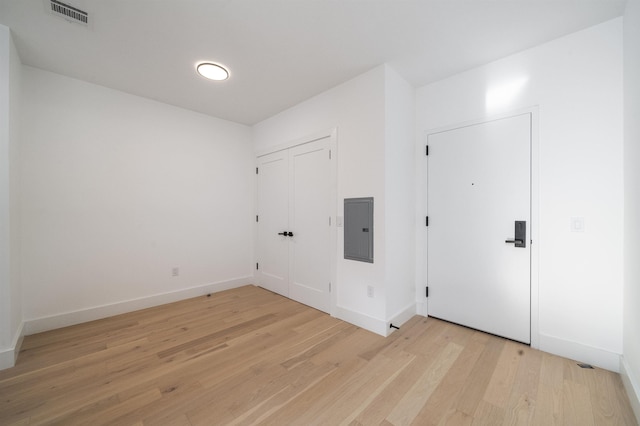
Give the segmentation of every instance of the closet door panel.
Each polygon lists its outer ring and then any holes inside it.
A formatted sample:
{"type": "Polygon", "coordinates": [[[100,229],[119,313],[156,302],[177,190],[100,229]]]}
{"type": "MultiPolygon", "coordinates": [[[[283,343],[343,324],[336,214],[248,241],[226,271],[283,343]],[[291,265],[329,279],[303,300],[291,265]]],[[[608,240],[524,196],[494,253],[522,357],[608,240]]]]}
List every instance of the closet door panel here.
{"type": "Polygon", "coordinates": [[[330,219],[329,152],[327,140],[320,140],[295,147],[290,150],[289,162],[290,181],[289,222],[293,236],[290,241],[289,284],[290,298],[325,312],[330,311],[330,255],[329,251],[330,233],[330,219]]]}
{"type": "Polygon", "coordinates": [[[289,200],[289,154],[286,150],[258,157],[258,236],[257,277],[258,285],[266,289],[285,296],[289,297],[289,236],[283,235],[289,228],[288,218],[289,200]]]}

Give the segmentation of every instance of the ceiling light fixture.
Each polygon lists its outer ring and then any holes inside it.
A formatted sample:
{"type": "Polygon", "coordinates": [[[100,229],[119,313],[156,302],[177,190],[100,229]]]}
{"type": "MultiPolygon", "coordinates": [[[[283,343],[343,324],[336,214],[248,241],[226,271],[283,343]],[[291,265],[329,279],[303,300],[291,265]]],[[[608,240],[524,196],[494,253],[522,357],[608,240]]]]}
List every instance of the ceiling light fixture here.
{"type": "Polygon", "coordinates": [[[198,64],[196,68],[198,73],[205,78],[217,81],[221,81],[225,80],[229,78],[229,73],[227,69],[220,65],[210,62],[203,62],[198,64]]]}

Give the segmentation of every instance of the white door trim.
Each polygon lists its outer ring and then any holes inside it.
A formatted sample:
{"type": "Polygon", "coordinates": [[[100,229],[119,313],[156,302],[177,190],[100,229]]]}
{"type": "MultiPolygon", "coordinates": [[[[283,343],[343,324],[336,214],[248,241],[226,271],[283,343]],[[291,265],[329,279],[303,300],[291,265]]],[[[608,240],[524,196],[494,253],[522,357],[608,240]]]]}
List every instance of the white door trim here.
{"type": "Polygon", "coordinates": [[[416,175],[418,180],[416,197],[418,211],[416,219],[417,229],[423,230],[417,233],[416,250],[416,279],[417,313],[424,316],[428,316],[428,311],[424,289],[427,275],[426,271],[427,267],[426,256],[427,232],[425,224],[427,192],[427,158],[425,154],[425,146],[429,135],[459,128],[516,116],[531,113],[531,227],[530,234],[533,242],[531,246],[531,347],[538,349],[540,341],[539,326],[539,269],[540,235],[539,231],[540,215],[540,194],[539,189],[540,171],[539,116],[539,106],[533,106],[502,114],[490,116],[431,129],[425,129],[416,149],[418,171],[416,175]]]}
{"type": "Polygon", "coordinates": [[[336,145],[337,128],[333,128],[331,129],[325,130],[312,133],[300,138],[284,142],[280,144],[269,147],[256,151],[256,157],[260,157],[275,152],[291,148],[300,145],[326,138],[331,138],[330,145],[336,145]]]}
{"type": "MultiPolygon", "coordinates": [[[[256,151],[256,168],[257,166],[259,157],[290,148],[323,139],[328,138],[329,149],[331,153],[331,158],[329,163],[330,187],[330,204],[329,209],[331,218],[330,233],[330,278],[331,282],[330,303],[330,309],[329,314],[335,317],[337,313],[336,307],[337,305],[337,251],[338,253],[336,219],[339,209],[337,183],[337,138],[338,128],[334,128],[312,133],[306,136],[264,149],[256,151]]],[[[254,247],[258,248],[258,223],[254,221],[254,247]]],[[[257,212],[257,207],[258,195],[257,191],[258,183],[258,177],[256,174],[255,183],[255,209],[257,212]]],[[[254,256],[253,263],[257,263],[258,250],[254,250],[254,256]]],[[[254,268],[254,282],[257,276],[257,272],[254,268]]]]}

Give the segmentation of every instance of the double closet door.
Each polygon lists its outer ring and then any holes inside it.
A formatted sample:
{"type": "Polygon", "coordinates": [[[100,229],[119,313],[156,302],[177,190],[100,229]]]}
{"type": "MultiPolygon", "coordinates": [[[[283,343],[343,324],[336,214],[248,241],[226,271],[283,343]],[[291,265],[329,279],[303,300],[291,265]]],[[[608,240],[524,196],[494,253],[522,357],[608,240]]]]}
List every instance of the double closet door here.
{"type": "Polygon", "coordinates": [[[329,137],[258,157],[258,223],[257,280],[259,286],[325,312],[330,312],[330,164],[329,137]]]}

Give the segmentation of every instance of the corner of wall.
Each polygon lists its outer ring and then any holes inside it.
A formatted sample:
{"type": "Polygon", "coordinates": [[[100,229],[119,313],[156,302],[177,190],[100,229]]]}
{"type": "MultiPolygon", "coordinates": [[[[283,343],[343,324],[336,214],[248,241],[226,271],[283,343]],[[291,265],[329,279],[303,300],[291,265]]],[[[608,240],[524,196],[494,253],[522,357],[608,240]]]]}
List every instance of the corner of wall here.
{"type": "Polygon", "coordinates": [[[416,315],[418,315],[426,317],[428,316],[428,305],[426,300],[420,300],[416,302],[416,315]]]}
{"type": "Polygon", "coordinates": [[[24,338],[24,322],[21,322],[10,347],[2,350],[0,350],[0,370],[8,369],[15,366],[24,338]]]}
{"type": "Polygon", "coordinates": [[[9,349],[0,350],[0,370],[2,370],[10,368],[14,366],[15,364],[15,355],[14,348],[7,348],[9,349]]]}
{"type": "Polygon", "coordinates": [[[414,316],[416,315],[416,302],[412,302],[406,307],[390,317],[388,321],[387,332],[388,336],[392,330],[391,327],[392,324],[397,327],[400,327],[414,316]]]}
{"type": "Polygon", "coordinates": [[[620,354],[594,347],[541,333],[539,336],[539,350],[577,361],[585,362],[610,371],[619,372],[620,366],[620,354]]]}
{"type": "Polygon", "coordinates": [[[637,218],[640,213],[640,174],[637,165],[640,160],[640,124],[637,119],[640,109],[640,0],[628,0],[623,17],[624,105],[623,119],[624,135],[624,155],[623,159],[624,181],[624,253],[623,326],[623,355],[620,361],[620,374],[638,422],[640,422],[640,266],[637,260],[640,253],[640,229],[637,218]]]}
{"type": "Polygon", "coordinates": [[[342,320],[367,330],[385,337],[388,335],[388,323],[378,318],[377,318],[339,306],[337,306],[335,312],[335,317],[342,320]]]}
{"type": "Polygon", "coordinates": [[[623,354],[620,358],[620,372],[621,378],[637,421],[640,423],[640,383],[637,377],[634,376],[623,354]]]}

